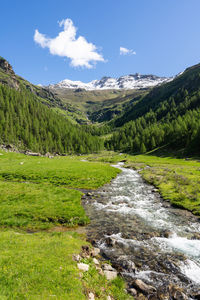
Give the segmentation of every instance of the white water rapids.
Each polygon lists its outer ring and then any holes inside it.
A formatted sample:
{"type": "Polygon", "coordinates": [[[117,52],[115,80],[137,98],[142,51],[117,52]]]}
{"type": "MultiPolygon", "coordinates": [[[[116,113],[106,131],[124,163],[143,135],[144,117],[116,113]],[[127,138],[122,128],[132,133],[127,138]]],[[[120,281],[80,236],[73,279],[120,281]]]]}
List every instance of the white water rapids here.
{"type": "MultiPolygon", "coordinates": [[[[158,251],[158,255],[167,255],[171,253],[183,254],[186,259],[179,261],[178,266],[180,272],[192,282],[200,287],[200,240],[191,238],[194,233],[200,233],[200,224],[197,219],[195,221],[176,213],[176,209],[164,207],[163,201],[157,194],[153,192],[153,187],[145,183],[139,174],[134,170],[125,168],[119,163],[113,167],[119,168],[122,172],[116,177],[106,189],[99,192],[100,196],[105,197],[106,201],[99,201],[96,199],[92,205],[98,216],[94,216],[94,222],[100,222],[99,218],[105,214],[103,223],[105,227],[111,223],[117,222],[117,225],[123,223],[124,232],[119,232],[109,235],[112,239],[118,242],[127,254],[127,249],[129,248],[128,254],[131,254],[131,249],[135,249],[141,247],[154,251],[158,251]],[[137,220],[138,224],[143,224],[143,230],[146,228],[160,232],[163,230],[171,233],[168,237],[159,236],[148,239],[140,240],[136,238],[124,238],[122,234],[127,233],[133,229],[133,219],[137,220]]],[[[142,278],[147,278],[149,273],[157,271],[147,268],[139,271],[135,276],[142,278]]],[[[101,249],[106,249],[105,241],[100,244],[101,249]]],[[[162,276],[167,276],[163,272],[162,276]]]]}

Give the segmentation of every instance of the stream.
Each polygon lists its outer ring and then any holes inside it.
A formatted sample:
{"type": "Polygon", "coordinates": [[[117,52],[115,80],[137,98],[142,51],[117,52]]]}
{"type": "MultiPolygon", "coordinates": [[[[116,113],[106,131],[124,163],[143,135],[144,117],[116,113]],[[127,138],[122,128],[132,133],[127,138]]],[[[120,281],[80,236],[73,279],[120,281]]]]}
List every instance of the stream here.
{"type": "Polygon", "coordinates": [[[189,212],[171,207],[170,203],[163,200],[153,186],[145,183],[137,171],[123,167],[123,163],[119,163],[113,167],[119,168],[122,172],[111,182],[83,199],[83,204],[87,214],[90,218],[91,222],[87,229],[87,234],[90,241],[101,249],[101,253],[103,257],[110,260],[112,264],[125,279],[129,287],[135,287],[134,283],[136,279],[140,279],[147,285],[154,287],[153,292],[149,293],[142,290],[137,293],[135,299],[200,299],[200,221],[189,212]],[[141,298],[141,293],[146,298],[141,298]]]}

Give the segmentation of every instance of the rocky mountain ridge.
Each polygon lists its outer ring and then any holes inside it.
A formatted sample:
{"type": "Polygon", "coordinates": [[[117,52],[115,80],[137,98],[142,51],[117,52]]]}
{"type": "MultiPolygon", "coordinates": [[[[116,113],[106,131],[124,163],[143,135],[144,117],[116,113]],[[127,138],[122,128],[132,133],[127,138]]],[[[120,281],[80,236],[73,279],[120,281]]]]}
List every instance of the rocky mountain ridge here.
{"type": "Polygon", "coordinates": [[[133,74],[122,76],[118,78],[106,77],[106,76],[99,80],[94,80],[90,82],[86,83],[79,81],[74,81],[67,79],[64,80],[56,84],[49,85],[48,87],[51,89],[72,89],[95,90],[118,89],[123,89],[127,90],[132,89],[145,89],[159,85],[170,81],[173,80],[173,77],[168,78],[166,77],[159,77],[155,75],[143,75],[136,73],[137,74],[133,74]]]}

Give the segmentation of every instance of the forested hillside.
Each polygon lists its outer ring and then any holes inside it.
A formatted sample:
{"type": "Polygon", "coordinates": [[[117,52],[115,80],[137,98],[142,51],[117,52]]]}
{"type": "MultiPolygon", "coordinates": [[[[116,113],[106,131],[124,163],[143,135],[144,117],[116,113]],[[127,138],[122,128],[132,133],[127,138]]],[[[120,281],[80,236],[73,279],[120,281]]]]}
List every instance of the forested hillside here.
{"type": "Polygon", "coordinates": [[[107,148],[117,150],[136,153],[138,152],[143,153],[161,146],[166,145],[175,149],[179,149],[184,148],[187,153],[200,153],[200,65],[196,65],[186,70],[182,75],[178,76],[171,82],[155,88],[147,95],[126,111],[122,117],[115,120],[114,124],[117,126],[124,125],[114,133],[110,140],[106,142],[107,148]]]}
{"type": "Polygon", "coordinates": [[[39,101],[34,94],[26,90],[18,91],[5,85],[0,85],[0,143],[11,143],[15,145],[20,149],[28,149],[43,153],[49,152],[54,153],[86,153],[99,151],[103,146],[101,140],[84,131],[80,126],[74,125],[63,116],[53,111],[39,101]]]}
{"type": "Polygon", "coordinates": [[[163,146],[169,149],[180,150],[188,154],[200,154],[200,64],[189,68],[169,82],[148,90],[128,91],[105,91],[101,93],[97,91],[73,91],[65,89],[60,95],[47,89],[35,86],[15,74],[11,66],[6,60],[0,57],[0,143],[13,144],[22,149],[27,149],[43,153],[49,152],[54,153],[86,153],[100,151],[104,146],[109,150],[116,150],[133,153],[143,153],[163,146]],[[83,124],[82,126],[70,123],[72,119],[83,124]],[[89,100],[91,96],[93,101],[89,100]]]}

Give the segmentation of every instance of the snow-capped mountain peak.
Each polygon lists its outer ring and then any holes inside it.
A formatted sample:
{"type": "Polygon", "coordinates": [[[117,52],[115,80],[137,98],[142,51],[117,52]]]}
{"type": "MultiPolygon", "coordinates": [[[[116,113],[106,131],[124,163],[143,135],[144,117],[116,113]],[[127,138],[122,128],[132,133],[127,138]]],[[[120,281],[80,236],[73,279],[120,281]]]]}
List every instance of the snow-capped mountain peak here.
{"type": "Polygon", "coordinates": [[[153,75],[141,75],[137,73],[136,74],[132,74],[124,76],[122,76],[118,78],[104,77],[99,80],[94,80],[88,83],[86,83],[79,81],[74,81],[67,79],[64,80],[58,83],[53,85],[49,85],[49,88],[56,88],[75,89],[96,90],[117,89],[142,89],[156,86],[162,84],[163,82],[167,82],[172,80],[173,78],[160,77],[153,75]]]}

